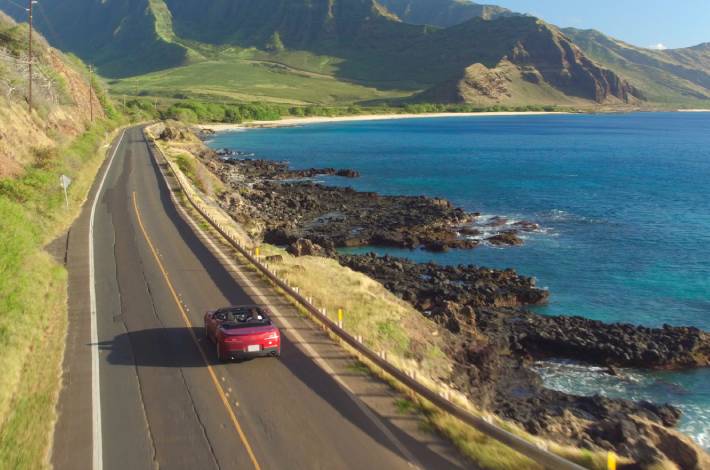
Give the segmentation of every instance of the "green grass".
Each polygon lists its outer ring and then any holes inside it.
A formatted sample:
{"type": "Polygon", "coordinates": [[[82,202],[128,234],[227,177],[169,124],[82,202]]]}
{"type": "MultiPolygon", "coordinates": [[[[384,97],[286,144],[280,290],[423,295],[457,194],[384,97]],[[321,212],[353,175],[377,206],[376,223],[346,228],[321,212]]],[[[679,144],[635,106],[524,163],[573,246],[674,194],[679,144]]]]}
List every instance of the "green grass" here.
{"type": "Polygon", "coordinates": [[[106,121],[98,123],[56,154],[56,158],[42,158],[19,178],[0,180],[0,307],[0,413],[0,469],[35,469],[47,466],[46,456],[54,420],[67,320],[66,314],[66,270],[49,256],[43,249],[46,244],[65,230],[78,213],[103,158],[102,145],[115,122],[106,121]],[[64,208],[64,196],[57,182],[60,174],[66,174],[74,179],[69,191],[70,209],[64,208]]]}
{"type": "Polygon", "coordinates": [[[212,100],[225,100],[247,102],[259,101],[295,105],[317,104],[324,105],[348,104],[364,101],[403,98],[410,95],[412,91],[400,90],[380,90],[373,86],[366,86],[338,80],[328,75],[295,70],[282,65],[266,62],[235,58],[231,59],[210,60],[130,78],[112,81],[111,93],[133,95],[141,93],[164,97],[183,96],[212,100]]]}

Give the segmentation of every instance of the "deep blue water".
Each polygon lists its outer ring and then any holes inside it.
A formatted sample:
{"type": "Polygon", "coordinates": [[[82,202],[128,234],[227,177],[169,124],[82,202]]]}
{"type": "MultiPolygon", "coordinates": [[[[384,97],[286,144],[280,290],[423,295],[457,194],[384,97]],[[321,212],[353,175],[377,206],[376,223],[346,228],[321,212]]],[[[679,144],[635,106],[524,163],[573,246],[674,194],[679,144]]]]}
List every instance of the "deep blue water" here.
{"type": "MultiPolygon", "coordinates": [[[[330,184],[389,194],[422,194],[445,197],[467,210],[540,223],[544,230],[527,235],[525,245],[517,248],[480,247],[470,251],[454,251],[442,254],[403,250],[377,250],[421,260],[515,268],[519,272],[537,277],[539,285],[551,289],[551,303],[538,311],[548,314],[574,314],[607,321],[623,321],[655,326],[665,323],[697,326],[710,331],[710,113],[641,113],[618,115],[577,115],[466,117],[319,124],[300,127],[241,131],[217,135],[209,145],[253,152],[260,158],[287,160],[296,168],[326,166],[357,169],[362,175],[360,179],[322,178],[330,184]]],[[[560,364],[544,364],[541,369],[549,385],[569,391],[668,401],[684,408],[683,428],[710,448],[710,370],[652,375],[629,370],[623,379],[606,378],[593,369],[560,364]]]]}

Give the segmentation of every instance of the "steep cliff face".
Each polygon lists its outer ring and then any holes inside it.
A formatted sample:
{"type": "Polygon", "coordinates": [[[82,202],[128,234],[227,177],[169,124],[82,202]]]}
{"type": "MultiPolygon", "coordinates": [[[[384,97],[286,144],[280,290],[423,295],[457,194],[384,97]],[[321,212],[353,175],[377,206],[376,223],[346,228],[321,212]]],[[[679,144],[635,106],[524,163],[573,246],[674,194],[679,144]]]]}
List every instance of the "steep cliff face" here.
{"type": "Polygon", "coordinates": [[[260,47],[268,42],[276,31],[286,48],[295,49],[323,48],[333,43],[345,42],[357,39],[358,33],[368,25],[396,23],[398,19],[374,0],[349,0],[345,1],[325,0],[296,1],[284,0],[212,0],[207,2],[191,0],[165,0],[173,16],[176,33],[181,37],[216,44],[226,43],[260,47]]]}
{"type": "MultiPolygon", "coordinates": [[[[511,62],[521,67],[533,69],[539,73],[543,80],[566,94],[603,103],[615,99],[627,103],[642,97],[640,93],[626,81],[610,70],[596,64],[582,53],[570,40],[555,29],[539,21],[535,28],[515,45],[509,56],[511,62]]],[[[528,76],[534,81],[533,75],[528,76]]]]}
{"type": "MultiPolygon", "coordinates": [[[[601,104],[635,103],[644,98],[642,93],[614,72],[595,63],[586,56],[565,36],[553,27],[532,18],[513,19],[518,25],[513,36],[514,40],[506,44],[507,50],[499,52],[500,59],[494,62],[475,63],[466,67],[453,78],[438,84],[421,94],[418,99],[428,101],[465,102],[489,105],[499,103],[534,102],[540,104],[565,103],[571,104],[582,101],[590,101],[601,104]]],[[[490,26],[489,22],[479,24],[471,24],[466,31],[470,34],[476,29],[490,26]]],[[[474,36],[486,36],[479,32],[474,36]]]]}

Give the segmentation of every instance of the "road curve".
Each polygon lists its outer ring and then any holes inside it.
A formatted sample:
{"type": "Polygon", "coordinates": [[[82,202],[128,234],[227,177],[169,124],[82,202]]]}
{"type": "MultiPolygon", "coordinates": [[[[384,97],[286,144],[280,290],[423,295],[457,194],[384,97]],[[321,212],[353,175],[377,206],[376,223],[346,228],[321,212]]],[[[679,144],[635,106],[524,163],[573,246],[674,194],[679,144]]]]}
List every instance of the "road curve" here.
{"type": "Polygon", "coordinates": [[[96,439],[102,450],[101,467],[107,469],[270,469],[471,468],[449,443],[422,430],[420,417],[397,412],[395,393],[384,384],[358,371],[351,358],[275,293],[247,267],[240,264],[226,246],[189,219],[171,198],[172,179],[164,180],[164,168],[155,161],[139,127],[127,129],[99,195],[95,187],[85,208],[70,232],[66,259],[69,271],[69,327],[52,460],[55,469],[92,469],[92,448],[96,439]],[[272,306],[283,334],[282,357],[223,364],[216,363],[212,345],[202,336],[202,315],[205,310],[230,304],[265,302],[272,306]],[[97,344],[91,342],[88,308],[88,212],[94,197],[98,197],[94,223],[94,261],[97,319],[97,344]],[[101,434],[92,429],[90,354],[98,346],[101,434]]]}

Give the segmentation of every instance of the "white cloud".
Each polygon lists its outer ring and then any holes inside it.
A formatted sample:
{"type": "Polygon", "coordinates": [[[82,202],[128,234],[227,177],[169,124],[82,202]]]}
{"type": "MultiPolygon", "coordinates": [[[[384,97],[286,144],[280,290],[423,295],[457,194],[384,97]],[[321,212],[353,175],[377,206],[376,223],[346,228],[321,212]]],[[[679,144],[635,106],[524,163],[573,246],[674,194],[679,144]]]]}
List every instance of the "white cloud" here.
{"type": "Polygon", "coordinates": [[[649,46],[648,48],[650,49],[659,50],[664,50],[668,48],[663,44],[661,43],[657,43],[657,44],[649,46]]]}

